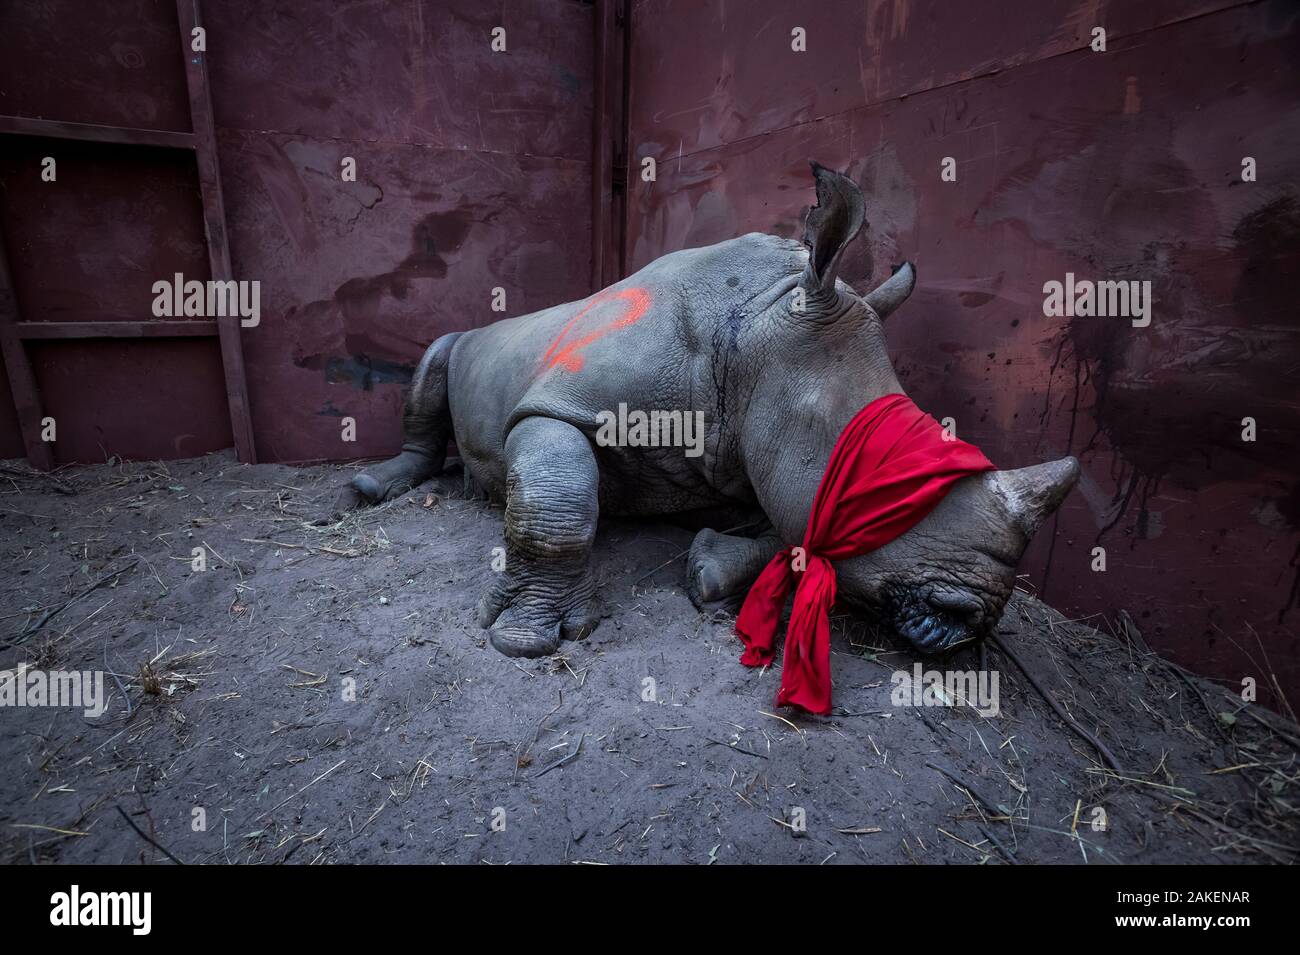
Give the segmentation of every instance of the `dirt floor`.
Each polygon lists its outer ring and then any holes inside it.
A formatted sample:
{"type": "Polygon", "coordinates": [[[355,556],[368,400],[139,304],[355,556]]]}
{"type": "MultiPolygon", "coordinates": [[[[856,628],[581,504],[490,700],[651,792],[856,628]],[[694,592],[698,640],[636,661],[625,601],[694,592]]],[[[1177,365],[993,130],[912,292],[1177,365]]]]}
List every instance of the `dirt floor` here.
{"type": "MultiPolygon", "coordinates": [[[[1233,698],[1211,683],[1188,678],[1148,650],[1125,616],[1072,623],[1025,594],[1010,606],[997,636],[1073,719],[1108,750],[1119,771],[1064,722],[998,646],[987,649],[987,664],[1000,675],[1000,715],[983,717],[968,707],[893,706],[894,672],[911,669],[915,658],[861,620],[836,619],[834,716],[814,719],[772,708],[780,673],[742,668],[729,622],[696,613],[681,586],[688,531],[659,525],[605,524],[594,560],[610,615],[592,635],[551,660],[513,661],[490,649],[473,615],[501,534],[501,511],[464,497],[453,473],[383,507],[328,526],[313,525],[349,472],[339,467],[242,466],[221,454],[189,461],[70,468],[38,477],[17,461],[0,468],[0,669],[107,670],[108,711],[94,720],[71,708],[0,708],[0,862],[210,862],[215,863],[443,862],[906,863],[1187,863],[1292,862],[1300,851],[1296,726],[1233,698]],[[206,548],[207,570],[192,570],[193,548],[206,548]]],[[[976,669],[980,652],[967,649],[939,667],[976,669]]]]}

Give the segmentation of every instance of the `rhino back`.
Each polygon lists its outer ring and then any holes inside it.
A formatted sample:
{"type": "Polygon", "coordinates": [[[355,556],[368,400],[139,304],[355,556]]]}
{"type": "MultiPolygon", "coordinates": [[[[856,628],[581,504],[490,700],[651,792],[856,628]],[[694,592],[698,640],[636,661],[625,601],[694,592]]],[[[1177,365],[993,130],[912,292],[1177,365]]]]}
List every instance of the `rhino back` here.
{"type": "Polygon", "coordinates": [[[614,513],[651,514],[691,510],[727,499],[752,499],[731,444],[737,431],[726,424],[755,369],[744,357],[745,342],[766,303],[790,290],[807,257],[799,243],[754,233],[708,247],[685,250],[662,257],[626,279],[590,297],[467,332],[457,342],[450,357],[449,396],[456,439],[467,467],[494,498],[505,496],[504,443],[512,425],[534,414],[567,421],[596,441],[599,413],[620,410],[703,412],[706,438],[703,455],[688,458],[681,447],[595,447],[601,474],[601,508],[614,513]]]}

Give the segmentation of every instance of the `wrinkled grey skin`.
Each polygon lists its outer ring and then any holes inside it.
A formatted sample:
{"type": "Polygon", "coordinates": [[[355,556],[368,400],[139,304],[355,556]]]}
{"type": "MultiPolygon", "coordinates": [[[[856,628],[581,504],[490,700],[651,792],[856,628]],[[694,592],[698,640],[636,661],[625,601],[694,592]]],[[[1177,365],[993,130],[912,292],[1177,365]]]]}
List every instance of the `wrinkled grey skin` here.
{"type": "MultiPolygon", "coordinates": [[[[505,507],[506,566],[480,602],[479,620],[496,648],[509,655],[534,656],[555,652],[562,640],[584,637],[600,619],[589,558],[598,516],[691,518],[708,526],[696,536],[688,560],[687,590],[698,607],[734,609],[763,566],[781,547],[801,542],[814,496],[836,439],[855,413],[875,398],[902,390],[887,354],[882,321],[906,299],[915,284],[915,269],[907,263],[873,293],[861,298],[835,276],[841,252],[863,225],[863,197],[853,181],[813,163],[819,205],[809,212],[803,244],[759,233],[666,255],[602,294],[620,293],[579,314],[587,299],[438,339],[422,359],[406,402],[403,453],[356,476],[340,500],[340,508],[392,499],[442,470],[448,439],[454,436],[470,479],[505,507]],[[622,401],[630,409],[704,411],[707,431],[703,455],[689,458],[681,448],[605,447],[596,444],[598,412],[616,410],[622,401]],[[633,289],[645,290],[651,302],[640,319],[609,331],[570,353],[576,367],[548,360],[626,315],[633,289]],[[746,537],[716,531],[747,523],[746,537]]],[[[924,653],[947,650],[987,634],[999,618],[1014,585],[1016,565],[1033,534],[1077,480],[1078,463],[1069,458],[1037,466],[964,478],[916,527],[878,551],[836,563],[839,599],[873,610],[924,653]]]]}

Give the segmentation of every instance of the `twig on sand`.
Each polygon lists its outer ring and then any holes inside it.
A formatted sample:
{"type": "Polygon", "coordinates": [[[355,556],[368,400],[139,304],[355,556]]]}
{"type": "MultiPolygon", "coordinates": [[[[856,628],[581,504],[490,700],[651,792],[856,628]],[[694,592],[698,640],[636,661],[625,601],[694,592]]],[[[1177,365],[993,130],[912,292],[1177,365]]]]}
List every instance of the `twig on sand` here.
{"type": "Polygon", "coordinates": [[[184,865],[184,863],[163,846],[154,839],[141,830],[120,805],[115,805],[116,810],[134,831],[145,841],[161,852],[169,859],[177,865],[184,865]]]}
{"type": "Polygon", "coordinates": [[[1094,747],[1108,766],[1118,774],[1125,774],[1119,761],[1103,743],[1077,723],[1043,687],[1019,658],[1008,646],[995,635],[990,635],[990,639],[1001,652],[1019,668],[1033,688],[1038,692],[1062,721],[1078,735],[1094,747]]]}
{"type": "Polygon", "coordinates": [[[962,839],[947,831],[941,827],[937,827],[937,831],[947,837],[971,849],[984,855],[991,855],[987,851],[974,844],[962,839]]]}
{"type": "Polygon", "coordinates": [[[1009,864],[1014,865],[1019,864],[1013,853],[1003,846],[992,833],[982,826],[977,827],[982,835],[1002,854],[1009,864]]]}
{"type": "Polygon", "coordinates": [[[538,723],[531,745],[535,745],[540,737],[540,733],[547,720],[559,710],[563,704],[563,695],[562,690],[558,692],[559,700],[554,708],[551,709],[538,723]]]}
{"type": "Polygon", "coordinates": [[[988,797],[972,784],[964,780],[952,772],[934,763],[927,762],[926,766],[942,774],[955,784],[967,791],[988,811],[991,817],[1002,818],[1009,818],[1010,814],[1006,810],[999,807],[988,797]]]}
{"type": "Polygon", "coordinates": [[[554,769],[558,768],[574,760],[581,752],[586,733],[584,733],[579,739],[578,743],[574,751],[557,761],[547,766],[534,775],[532,778],[537,779],[554,769]]]}
{"type": "Polygon", "coordinates": [[[65,829],[37,824],[13,823],[11,827],[19,829],[35,830],[52,832],[67,837],[81,837],[90,836],[89,832],[65,829]]]}
{"type": "Polygon", "coordinates": [[[760,710],[758,712],[762,715],[779,720],[789,726],[798,733],[802,733],[802,730],[798,726],[788,719],[778,714],[760,710]]]}
{"type": "Polygon", "coordinates": [[[323,779],[346,762],[348,761],[344,758],[330,768],[319,775],[268,811],[260,814],[255,818],[265,818],[273,815],[276,811],[323,779]]]}
{"type": "Polygon", "coordinates": [[[1240,829],[1231,826],[1202,812],[1184,799],[1164,793],[1156,793],[1174,803],[1173,810],[1186,813],[1211,826],[1217,830],[1240,841],[1248,843],[1257,851],[1282,864],[1291,864],[1295,862],[1296,847],[1257,837],[1240,829]]]}
{"type": "Polygon", "coordinates": [[[126,689],[114,669],[109,665],[108,656],[108,638],[106,634],[103,647],[103,655],[105,668],[122,694],[124,699],[126,710],[126,715],[128,720],[132,717],[133,713],[132,705],[126,689]]]}
{"type": "Polygon", "coordinates": [[[755,757],[763,759],[768,759],[767,755],[746,749],[737,745],[729,744],[706,736],[704,739],[711,744],[721,746],[755,757]]]}
{"type": "Polygon", "coordinates": [[[1254,705],[1237,708],[1237,712],[1243,712],[1269,731],[1275,733],[1288,743],[1293,749],[1300,749],[1300,738],[1282,729],[1265,717],[1279,720],[1283,719],[1268,711],[1260,711],[1254,705]]]}
{"type": "Polygon", "coordinates": [[[540,734],[548,719],[556,713],[563,705],[563,691],[559,689],[557,703],[538,723],[532,740],[526,744],[521,744],[521,749],[516,757],[514,771],[511,779],[517,778],[518,771],[531,763],[532,759],[530,752],[533,746],[537,744],[540,734]]]}
{"type": "Polygon", "coordinates": [[[345,550],[328,545],[310,546],[306,544],[296,544],[269,539],[255,538],[240,538],[241,542],[271,546],[279,548],[307,550],[311,555],[318,555],[323,553],[335,556],[351,558],[365,556],[363,551],[353,548],[345,550]]]}
{"type": "Polygon", "coordinates": [[[38,471],[6,465],[0,465],[0,473],[18,477],[47,482],[52,489],[61,494],[71,496],[77,496],[78,490],[62,481],[51,473],[38,471]]]}
{"type": "Polygon", "coordinates": [[[17,637],[7,642],[6,646],[15,646],[24,642],[48,623],[54,616],[121,574],[131,569],[139,562],[139,558],[134,558],[125,565],[105,575],[70,598],[57,606],[46,611],[36,623],[30,626],[17,637]]]}

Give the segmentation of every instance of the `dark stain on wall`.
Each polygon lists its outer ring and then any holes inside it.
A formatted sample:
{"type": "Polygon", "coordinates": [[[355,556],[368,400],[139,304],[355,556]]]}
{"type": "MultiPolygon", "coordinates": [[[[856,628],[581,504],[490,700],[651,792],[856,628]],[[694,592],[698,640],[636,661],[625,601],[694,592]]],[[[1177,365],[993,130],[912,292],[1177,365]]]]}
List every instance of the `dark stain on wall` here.
{"type": "MultiPolygon", "coordinates": [[[[370,392],[376,384],[408,384],[417,365],[369,336],[368,331],[381,320],[384,297],[401,301],[410,296],[415,279],[444,279],[449,271],[445,257],[459,250],[469,234],[475,209],[460,209],[455,211],[425,215],[413,228],[410,253],[391,270],[375,275],[351,278],[340,285],[330,299],[309,303],[301,309],[303,319],[316,322],[325,313],[336,309],[342,318],[347,354],[342,356],[309,355],[293,360],[297,367],[324,372],[326,382],[353,386],[370,392]]],[[[287,313],[292,316],[299,310],[294,306],[287,313]]]]}

